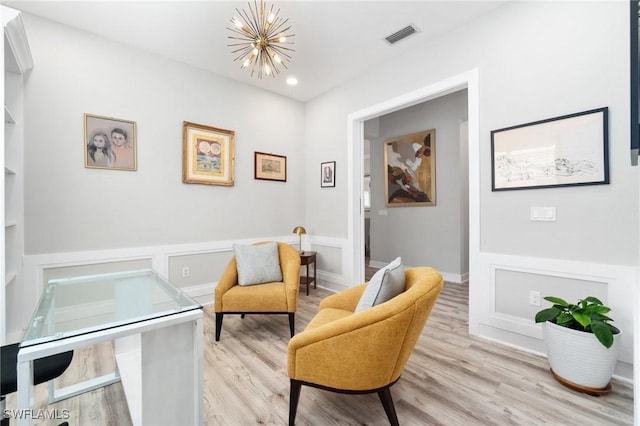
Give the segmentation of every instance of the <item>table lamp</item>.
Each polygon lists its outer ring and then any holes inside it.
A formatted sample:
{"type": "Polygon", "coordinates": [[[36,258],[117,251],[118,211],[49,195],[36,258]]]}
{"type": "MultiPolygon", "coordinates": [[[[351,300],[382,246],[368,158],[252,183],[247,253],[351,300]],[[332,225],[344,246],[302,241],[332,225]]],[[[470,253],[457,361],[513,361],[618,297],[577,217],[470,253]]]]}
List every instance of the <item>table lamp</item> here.
{"type": "Polygon", "coordinates": [[[302,245],[301,242],[302,234],[306,234],[306,230],[304,227],[300,226],[296,226],[292,232],[299,235],[299,249],[300,247],[299,253],[303,253],[302,245]]]}

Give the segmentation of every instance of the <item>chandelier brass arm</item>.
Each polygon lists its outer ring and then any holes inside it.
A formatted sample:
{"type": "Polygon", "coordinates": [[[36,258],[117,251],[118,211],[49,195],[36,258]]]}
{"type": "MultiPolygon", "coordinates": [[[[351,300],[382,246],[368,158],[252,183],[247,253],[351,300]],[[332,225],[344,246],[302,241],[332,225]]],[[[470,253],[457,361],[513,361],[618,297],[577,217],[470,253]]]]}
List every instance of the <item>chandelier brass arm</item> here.
{"type": "Polygon", "coordinates": [[[251,75],[256,74],[259,79],[269,75],[273,77],[280,72],[280,66],[287,69],[286,63],[291,61],[292,57],[289,53],[296,51],[286,46],[295,44],[287,39],[296,36],[290,33],[291,25],[286,26],[289,20],[279,16],[280,8],[275,11],[273,4],[267,13],[265,13],[265,2],[261,0],[259,4],[254,0],[253,5],[248,3],[249,13],[244,10],[236,9],[237,15],[230,20],[233,26],[226,28],[233,34],[227,37],[235,42],[227,45],[235,49],[230,52],[235,55],[234,61],[242,61],[241,68],[251,68],[251,75]]]}

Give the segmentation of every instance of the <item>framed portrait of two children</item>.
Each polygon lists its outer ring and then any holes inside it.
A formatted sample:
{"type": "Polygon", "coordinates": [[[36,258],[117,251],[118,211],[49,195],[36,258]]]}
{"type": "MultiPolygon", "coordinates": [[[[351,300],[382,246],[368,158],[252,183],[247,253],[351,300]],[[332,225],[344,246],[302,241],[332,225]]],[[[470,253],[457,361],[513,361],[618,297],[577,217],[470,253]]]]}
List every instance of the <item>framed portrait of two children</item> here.
{"type": "Polygon", "coordinates": [[[95,115],[84,113],[84,141],[85,167],[90,168],[135,171],[137,167],[136,125],[135,121],[95,115]]]}

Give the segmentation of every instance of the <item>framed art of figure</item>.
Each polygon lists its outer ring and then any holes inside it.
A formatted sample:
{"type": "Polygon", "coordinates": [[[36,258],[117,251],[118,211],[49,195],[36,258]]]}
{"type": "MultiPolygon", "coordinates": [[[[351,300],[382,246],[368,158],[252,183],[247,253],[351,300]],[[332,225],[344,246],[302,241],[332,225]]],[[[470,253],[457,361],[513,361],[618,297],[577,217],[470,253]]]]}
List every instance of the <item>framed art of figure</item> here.
{"type": "Polygon", "coordinates": [[[492,164],[492,191],[583,185],[609,184],[608,151],[608,107],[596,109],[534,122],[492,131],[491,136],[492,164]]]}
{"type": "Polygon", "coordinates": [[[135,171],[137,167],[136,123],[132,121],[89,114],[84,113],[84,135],[85,167],[116,170],[135,171]]]}
{"type": "Polygon", "coordinates": [[[325,162],[321,163],[321,187],[335,187],[335,168],[336,162],[332,161],[330,162],[325,162]]]}
{"type": "Polygon", "coordinates": [[[269,180],[286,182],[286,156],[283,156],[259,152],[255,152],[254,161],[254,178],[260,180],[269,180]]]}
{"type": "Polygon", "coordinates": [[[387,179],[385,179],[385,201],[387,207],[406,206],[436,206],[435,181],[435,129],[431,129],[395,138],[384,142],[384,167],[387,179]]]}
{"type": "Polygon", "coordinates": [[[183,182],[200,184],[234,186],[234,131],[228,130],[187,122],[183,123],[183,182]]]}

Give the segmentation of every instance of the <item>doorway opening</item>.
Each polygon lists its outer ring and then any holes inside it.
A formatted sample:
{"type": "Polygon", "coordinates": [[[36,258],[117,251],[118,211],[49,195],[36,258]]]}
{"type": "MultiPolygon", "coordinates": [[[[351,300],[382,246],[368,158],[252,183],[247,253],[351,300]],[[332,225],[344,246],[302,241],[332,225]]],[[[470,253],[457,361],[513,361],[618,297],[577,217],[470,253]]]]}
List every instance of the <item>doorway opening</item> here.
{"type": "MultiPolygon", "coordinates": [[[[363,282],[365,277],[365,221],[363,193],[364,181],[363,159],[364,155],[364,122],[371,119],[419,104],[466,88],[468,99],[468,163],[469,253],[469,280],[478,269],[478,260],[480,249],[479,238],[479,110],[478,69],[469,71],[449,78],[431,85],[382,102],[348,115],[348,238],[346,258],[348,267],[344,272],[348,282],[363,282]]],[[[472,322],[472,302],[473,292],[470,284],[470,327],[472,322]]]]}
{"type": "Polygon", "coordinates": [[[469,270],[468,257],[468,167],[467,90],[463,89],[364,122],[365,146],[363,160],[364,182],[363,186],[365,259],[365,280],[369,279],[373,272],[399,256],[406,267],[417,266],[430,266],[440,271],[447,282],[464,283],[469,270]],[[391,180],[390,170],[394,170],[394,179],[391,180]]]}

